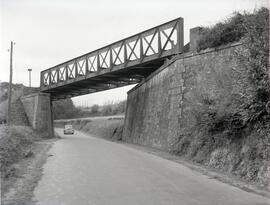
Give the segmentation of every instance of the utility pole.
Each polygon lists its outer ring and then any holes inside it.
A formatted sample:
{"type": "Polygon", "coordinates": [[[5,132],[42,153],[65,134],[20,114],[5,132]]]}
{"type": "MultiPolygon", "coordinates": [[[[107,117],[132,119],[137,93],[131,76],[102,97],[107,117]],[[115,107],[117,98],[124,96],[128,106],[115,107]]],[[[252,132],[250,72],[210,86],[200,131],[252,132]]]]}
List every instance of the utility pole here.
{"type": "Polygon", "coordinates": [[[33,70],[29,68],[28,70],[29,72],[29,86],[31,89],[31,71],[33,70]]]}
{"type": "Polygon", "coordinates": [[[10,51],[10,75],[9,82],[8,97],[8,111],[7,120],[7,124],[10,125],[11,119],[11,105],[12,89],[12,83],[13,67],[13,43],[11,40],[10,51]]]}

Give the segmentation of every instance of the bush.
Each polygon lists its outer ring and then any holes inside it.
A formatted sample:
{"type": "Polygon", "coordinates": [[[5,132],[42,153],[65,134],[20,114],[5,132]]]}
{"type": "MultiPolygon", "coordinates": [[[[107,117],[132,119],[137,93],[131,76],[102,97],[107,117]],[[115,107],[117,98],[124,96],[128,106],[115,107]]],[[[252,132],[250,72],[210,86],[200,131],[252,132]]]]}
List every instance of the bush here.
{"type": "Polygon", "coordinates": [[[24,158],[28,156],[31,152],[28,151],[32,149],[30,149],[32,144],[36,141],[40,139],[40,136],[28,127],[20,126],[12,126],[8,127],[1,127],[0,130],[1,137],[0,138],[0,161],[1,167],[2,177],[5,178],[10,176],[10,170],[12,170],[11,166],[19,161],[24,158]]]}
{"type": "Polygon", "coordinates": [[[99,111],[99,105],[96,104],[92,106],[91,109],[91,113],[93,114],[97,114],[99,111]]]}
{"type": "Polygon", "coordinates": [[[250,29],[253,25],[260,34],[264,30],[268,30],[265,28],[269,26],[264,23],[267,23],[268,21],[269,10],[264,7],[257,11],[253,14],[247,13],[236,13],[230,18],[223,22],[218,23],[212,27],[202,27],[202,34],[200,40],[199,40],[197,49],[198,51],[223,45],[233,42],[238,41],[244,37],[250,34],[250,29]]]}
{"type": "Polygon", "coordinates": [[[244,109],[246,114],[243,116],[246,122],[252,125],[259,124],[259,126],[266,124],[270,119],[270,114],[268,111],[268,106],[270,99],[269,58],[269,10],[266,8],[262,8],[253,15],[249,15],[249,17],[245,23],[246,32],[244,42],[244,47],[248,50],[248,55],[237,54],[241,60],[243,64],[248,70],[250,83],[254,87],[255,91],[254,95],[250,96],[247,96],[247,99],[244,105],[240,108],[240,112],[244,109]]]}
{"type": "MultiPolygon", "coordinates": [[[[218,24],[212,28],[208,28],[204,30],[204,35],[199,44],[198,50],[210,47],[214,47],[231,42],[241,40],[242,46],[236,47],[231,50],[232,58],[235,62],[235,67],[230,68],[225,72],[216,71],[214,78],[216,82],[213,86],[213,90],[217,89],[222,92],[205,91],[204,88],[198,88],[193,91],[188,109],[187,114],[191,113],[192,121],[195,123],[189,128],[185,121],[181,125],[184,129],[181,128],[175,143],[170,144],[170,150],[175,153],[183,156],[198,163],[231,173],[249,181],[258,182],[261,186],[269,187],[269,164],[270,150],[269,146],[270,140],[270,99],[269,64],[268,60],[269,56],[269,10],[265,8],[264,7],[252,14],[236,14],[225,22],[218,24]],[[229,82],[232,86],[227,86],[227,82],[229,82]],[[231,77],[234,79],[226,80],[231,77]]],[[[231,56],[226,56],[225,59],[230,58],[231,56]]]]}
{"type": "Polygon", "coordinates": [[[247,127],[251,128],[256,127],[261,127],[269,125],[270,117],[269,109],[270,103],[270,94],[269,63],[268,59],[269,55],[269,10],[263,7],[252,14],[246,13],[242,14],[240,13],[235,13],[233,17],[222,23],[217,24],[211,28],[204,28],[202,37],[198,44],[198,50],[218,46],[232,42],[241,40],[245,49],[248,52],[242,52],[236,53],[237,57],[247,70],[249,78],[250,84],[254,89],[254,94],[245,96],[245,103],[231,113],[227,113],[223,116],[216,115],[215,111],[209,111],[207,119],[210,133],[221,132],[227,129],[229,136],[242,136],[241,133],[247,127]]]}
{"type": "Polygon", "coordinates": [[[71,99],[63,99],[65,100],[54,101],[53,104],[53,115],[54,119],[62,119],[75,118],[80,116],[79,110],[75,107],[71,99]]]}
{"type": "Polygon", "coordinates": [[[233,17],[222,23],[217,24],[213,27],[203,28],[202,31],[202,36],[200,40],[199,41],[197,49],[199,51],[208,48],[216,47],[222,45],[227,44],[231,42],[239,41],[244,35],[245,31],[244,26],[244,17],[241,13],[236,13],[233,17]]]}

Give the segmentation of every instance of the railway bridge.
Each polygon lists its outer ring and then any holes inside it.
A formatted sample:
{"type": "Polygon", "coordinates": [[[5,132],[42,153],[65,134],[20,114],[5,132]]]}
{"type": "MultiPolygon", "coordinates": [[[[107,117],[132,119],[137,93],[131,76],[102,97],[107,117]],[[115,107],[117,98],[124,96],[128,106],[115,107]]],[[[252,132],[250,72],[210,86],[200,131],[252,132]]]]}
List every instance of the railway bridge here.
{"type": "Polygon", "coordinates": [[[40,77],[40,87],[42,92],[46,93],[50,93],[52,100],[62,99],[96,92],[137,83],[138,83],[157,69],[164,64],[165,59],[177,54],[183,52],[183,18],[178,18],[171,21],[149,29],[96,50],[72,59],[42,71],[40,77]]]}
{"type": "Polygon", "coordinates": [[[41,92],[26,96],[21,98],[29,123],[34,129],[48,136],[53,136],[54,131],[53,126],[52,101],[69,98],[115,88],[138,83],[144,79],[164,64],[165,61],[173,56],[183,52],[183,18],[178,18],[161,25],[154,27],[91,52],[85,54],[54,66],[41,72],[40,77],[40,90],[41,92]]]}

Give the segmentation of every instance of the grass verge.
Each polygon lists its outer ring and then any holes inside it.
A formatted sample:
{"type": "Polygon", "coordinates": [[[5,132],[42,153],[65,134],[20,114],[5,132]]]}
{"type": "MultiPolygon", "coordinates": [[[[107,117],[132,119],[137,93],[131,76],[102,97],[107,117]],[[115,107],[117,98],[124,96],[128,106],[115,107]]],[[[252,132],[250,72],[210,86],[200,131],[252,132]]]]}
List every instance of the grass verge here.
{"type": "Polygon", "coordinates": [[[54,139],[47,140],[43,140],[42,136],[41,136],[29,127],[25,126],[0,126],[0,151],[1,173],[1,204],[5,205],[12,204],[21,204],[19,205],[28,204],[32,204],[31,200],[33,193],[35,187],[42,174],[42,166],[45,162],[47,157],[46,152],[50,147],[54,139]]]}

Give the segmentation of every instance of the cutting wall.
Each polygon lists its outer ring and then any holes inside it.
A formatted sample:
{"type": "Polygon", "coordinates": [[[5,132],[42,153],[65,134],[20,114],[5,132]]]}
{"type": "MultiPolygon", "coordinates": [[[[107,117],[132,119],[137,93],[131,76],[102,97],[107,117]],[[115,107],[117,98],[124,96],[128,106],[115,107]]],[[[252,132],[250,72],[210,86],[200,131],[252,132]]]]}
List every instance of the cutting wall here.
{"type": "Polygon", "coordinates": [[[123,139],[128,142],[155,147],[160,149],[169,151],[173,150],[181,137],[189,135],[197,124],[199,116],[197,116],[204,107],[205,101],[214,101],[217,107],[222,113],[222,109],[234,109],[233,103],[239,104],[241,100],[241,96],[245,90],[245,85],[247,83],[247,75],[245,69],[240,66],[239,61],[239,56],[243,51],[241,44],[235,44],[226,47],[222,47],[205,51],[201,53],[188,53],[181,55],[170,61],[167,66],[164,66],[143,82],[128,92],[127,106],[124,126],[123,139]]]}

